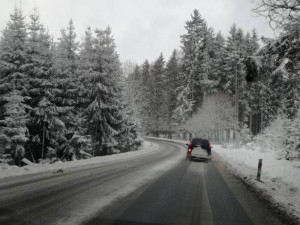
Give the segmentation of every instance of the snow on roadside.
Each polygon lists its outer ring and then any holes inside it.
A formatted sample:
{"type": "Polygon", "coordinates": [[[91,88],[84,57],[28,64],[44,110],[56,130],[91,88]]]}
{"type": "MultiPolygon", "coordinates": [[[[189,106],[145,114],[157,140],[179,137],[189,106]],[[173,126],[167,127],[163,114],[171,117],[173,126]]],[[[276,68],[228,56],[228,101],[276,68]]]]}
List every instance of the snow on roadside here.
{"type": "Polygon", "coordinates": [[[285,209],[289,213],[299,218],[300,222],[300,162],[298,161],[291,162],[284,159],[280,159],[277,153],[260,147],[253,144],[249,144],[242,147],[235,148],[231,145],[224,147],[215,144],[213,150],[219,154],[226,162],[230,170],[240,177],[244,179],[248,184],[261,191],[266,195],[270,197],[273,202],[280,207],[285,209]],[[261,182],[257,181],[256,178],[258,163],[258,159],[263,159],[262,167],[261,182]]]}
{"type": "Polygon", "coordinates": [[[96,164],[102,163],[103,164],[121,160],[125,160],[130,158],[137,157],[155,152],[159,149],[159,145],[148,141],[144,141],[139,151],[135,151],[112,155],[95,157],[89,159],[73,161],[63,162],[57,162],[53,164],[34,164],[21,167],[15,166],[9,166],[6,164],[0,164],[0,178],[10,177],[15,176],[31,174],[49,171],[63,169],[80,166],[96,164]]]}

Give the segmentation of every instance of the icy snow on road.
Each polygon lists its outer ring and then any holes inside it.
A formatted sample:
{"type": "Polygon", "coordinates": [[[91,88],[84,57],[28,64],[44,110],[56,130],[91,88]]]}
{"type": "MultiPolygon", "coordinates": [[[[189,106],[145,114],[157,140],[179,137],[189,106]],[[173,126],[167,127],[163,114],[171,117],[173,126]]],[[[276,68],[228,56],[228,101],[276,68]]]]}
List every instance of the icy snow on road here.
{"type": "Polygon", "coordinates": [[[10,177],[15,176],[31,174],[50,171],[57,171],[63,169],[81,166],[96,165],[113,162],[125,160],[132,158],[137,157],[158,151],[159,151],[159,147],[157,144],[146,141],[144,141],[142,145],[138,151],[129,152],[120,154],[116,154],[112,155],[95,157],[89,159],[73,161],[61,162],[59,161],[55,163],[51,164],[33,164],[21,167],[15,166],[9,166],[6,164],[0,164],[0,178],[10,177]]]}

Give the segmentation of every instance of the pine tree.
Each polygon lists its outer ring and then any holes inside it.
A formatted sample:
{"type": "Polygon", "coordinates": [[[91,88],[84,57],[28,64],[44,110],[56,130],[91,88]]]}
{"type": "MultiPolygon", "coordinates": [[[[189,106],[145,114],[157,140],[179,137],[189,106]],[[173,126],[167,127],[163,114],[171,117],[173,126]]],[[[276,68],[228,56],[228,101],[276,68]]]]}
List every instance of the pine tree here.
{"type": "Polygon", "coordinates": [[[133,115],[139,129],[141,130],[143,121],[142,120],[147,115],[143,115],[142,108],[143,108],[143,104],[142,100],[143,96],[141,80],[142,79],[141,74],[140,68],[137,64],[134,69],[132,73],[130,73],[127,79],[127,82],[129,86],[128,92],[130,104],[133,110],[133,115]]]}
{"type": "Polygon", "coordinates": [[[115,48],[115,44],[111,34],[110,27],[104,30],[95,29],[96,36],[93,40],[93,46],[94,52],[92,60],[92,67],[89,74],[85,79],[86,79],[85,83],[93,84],[88,90],[88,94],[90,101],[85,113],[87,120],[87,132],[92,136],[94,144],[94,150],[96,154],[110,154],[114,148],[116,148],[118,144],[118,140],[122,139],[126,129],[123,118],[121,113],[122,109],[121,98],[120,99],[121,89],[120,84],[121,66],[115,48]]]}
{"type": "Polygon", "coordinates": [[[177,104],[176,97],[177,97],[175,91],[178,86],[178,79],[180,71],[176,51],[174,50],[172,55],[169,60],[166,66],[166,72],[165,87],[166,97],[165,101],[166,109],[166,118],[169,134],[169,138],[171,138],[173,128],[175,124],[174,125],[173,116],[174,111],[176,108],[176,102],[177,104]]]}
{"type": "MultiPolygon", "coordinates": [[[[143,104],[142,107],[142,113],[143,117],[142,122],[144,129],[150,127],[150,123],[149,119],[150,117],[149,111],[151,107],[150,99],[151,101],[152,92],[151,88],[152,86],[151,81],[152,83],[151,76],[151,67],[148,61],[146,59],[145,61],[141,67],[141,84],[142,90],[141,88],[142,93],[140,93],[142,98],[142,100],[141,100],[143,104]]],[[[149,131],[148,129],[147,132],[149,131]]]]}
{"type": "Polygon", "coordinates": [[[55,69],[56,85],[61,91],[57,99],[57,105],[66,109],[65,113],[61,115],[62,120],[65,124],[66,128],[66,143],[61,146],[60,149],[64,157],[74,160],[81,157],[80,154],[80,149],[77,147],[83,145],[86,147],[90,145],[89,137],[84,135],[85,131],[81,128],[85,120],[83,117],[83,110],[80,109],[87,101],[83,95],[83,87],[80,81],[80,77],[79,72],[83,72],[86,68],[88,70],[85,65],[80,65],[84,68],[79,69],[79,57],[77,53],[79,49],[79,44],[76,40],[75,28],[72,20],[70,20],[67,28],[61,30],[61,36],[56,48],[56,54],[54,67],[55,69]],[[74,143],[73,147],[68,144],[69,143],[74,143]],[[78,140],[82,141],[79,145],[78,140]],[[76,140],[72,140],[75,138],[76,136],[76,140]]]}
{"type": "Polygon", "coordinates": [[[152,96],[150,103],[151,107],[149,111],[149,112],[151,116],[152,130],[156,137],[157,136],[158,136],[160,132],[165,130],[166,128],[165,120],[167,119],[165,118],[166,112],[166,107],[164,103],[165,97],[165,72],[164,63],[165,65],[164,59],[162,54],[160,54],[160,55],[155,61],[152,65],[150,70],[152,88],[151,86],[152,96]]]}
{"type": "Polygon", "coordinates": [[[133,104],[131,101],[129,93],[130,88],[128,80],[128,78],[131,73],[130,71],[128,74],[124,73],[124,69],[123,71],[123,75],[121,80],[122,92],[122,98],[124,115],[123,118],[125,121],[126,130],[126,134],[123,135],[123,140],[120,141],[123,145],[123,151],[127,151],[134,150],[140,143],[138,127],[137,123],[137,119],[134,113],[133,104]]]}
{"type": "Polygon", "coordinates": [[[189,99],[190,91],[191,90],[190,85],[187,81],[185,74],[182,72],[180,72],[177,79],[178,83],[178,87],[175,89],[176,97],[176,107],[174,111],[173,112],[173,118],[175,122],[175,125],[178,127],[182,126],[188,119],[191,115],[193,110],[194,102],[189,99]]]}
{"type": "Polygon", "coordinates": [[[300,108],[300,98],[299,94],[300,88],[300,81],[299,77],[300,73],[299,70],[300,62],[300,56],[299,52],[300,44],[300,31],[299,27],[300,23],[300,19],[299,16],[290,21],[284,28],[284,31],[282,41],[278,47],[278,50],[283,52],[279,56],[281,59],[281,64],[278,66],[282,68],[283,75],[287,78],[287,83],[286,81],[287,86],[285,90],[286,96],[284,103],[286,110],[286,112],[290,118],[296,118],[298,112],[300,108]]]}
{"type": "Polygon", "coordinates": [[[35,8],[33,12],[30,16],[30,23],[28,29],[28,49],[27,51],[30,59],[29,82],[31,86],[29,93],[31,98],[30,105],[32,108],[30,121],[28,125],[30,132],[30,139],[27,146],[28,151],[32,153],[34,158],[45,158],[46,155],[51,156],[55,156],[59,155],[59,148],[66,140],[65,135],[65,124],[62,120],[62,114],[66,114],[67,109],[57,105],[58,99],[60,98],[61,90],[57,86],[54,78],[53,67],[53,61],[52,44],[50,35],[46,32],[44,27],[40,24],[38,12],[35,8]]]}
{"type": "Polygon", "coordinates": [[[61,37],[59,38],[59,42],[57,48],[57,60],[56,64],[58,72],[56,73],[60,74],[60,77],[70,78],[72,77],[76,77],[76,75],[78,64],[78,57],[76,53],[77,49],[78,51],[79,44],[76,40],[76,37],[75,28],[72,20],[69,20],[69,25],[66,29],[62,29],[61,32],[61,37]]]}
{"type": "Polygon", "coordinates": [[[29,111],[30,107],[26,104],[30,98],[28,95],[28,91],[30,88],[28,80],[28,70],[30,67],[28,55],[26,51],[27,33],[25,22],[21,9],[16,7],[10,16],[10,20],[8,23],[6,28],[3,32],[3,36],[0,43],[0,124],[0,137],[5,146],[7,152],[11,153],[15,158],[19,159],[23,158],[25,153],[24,146],[28,138],[28,130],[26,124],[28,120],[29,111]]]}
{"type": "Polygon", "coordinates": [[[202,89],[202,92],[203,96],[211,94],[215,92],[218,85],[218,72],[215,70],[217,69],[216,64],[218,60],[217,55],[218,57],[218,52],[222,49],[216,49],[215,37],[214,32],[212,28],[209,28],[204,34],[203,45],[199,50],[198,56],[199,70],[198,77],[199,75],[199,82],[202,89]]]}
{"type": "Polygon", "coordinates": [[[235,129],[236,133],[239,129],[239,126],[244,124],[249,114],[250,109],[249,106],[249,93],[246,80],[246,68],[244,63],[249,54],[247,51],[247,44],[250,40],[249,34],[245,36],[243,30],[239,28],[238,29],[234,23],[230,30],[230,34],[227,38],[226,42],[226,53],[224,61],[224,73],[222,73],[221,84],[222,89],[229,94],[234,97],[235,117],[236,125],[235,129]]]}
{"type": "MultiPolygon", "coordinates": [[[[185,82],[184,87],[182,85],[182,90],[179,95],[186,94],[187,96],[182,98],[186,99],[189,103],[186,105],[192,105],[193,109],[194,110],[201,105],[202,99],[204,95],[200,81],[204,79],[203,74],[201,71],[201,66],[202,60],[201,55],[204,49],[204,41],[207,34],[207,26],[205,20],[201,16],[198,10],[194,10],[193,14],[191,16],[191,20],[186,22],[186,26],[187,34],[181,36],[182,48],[184,54],[182,72],[184,75],[185,82]]],[[[184,105],[178,106],[182,108],[184,105]]]]}
{"type": "Polygon", "coordinates": [[[213,80],[217,81],[217,89],[225,91],[224,90],[222,85],[225,83],[226,75],[226,73],[224,69],[225,68],[225,64],[224,60],[226,56],[225,42],[225,38],[222,36],[221,32],[219,32],[214,39],[213,50],[214,57],[213,60],[212,72],[213,80]]]}
{"type": "Polygon", "coordinates": [[[77,52],[80,44],[76,40],[76,35],[74,26],[72,20],[69,20],[69,26],[65,29],[61,29],[61,36],[57,45],[55,53],[54,69],[57,87],[63,91],[57,100],[57,104],[61,106],[72,106],[76,105],[77,101],[77,88],[78,79],[77,81],[78,75],[78,64],[79,62],[77,52]]]}

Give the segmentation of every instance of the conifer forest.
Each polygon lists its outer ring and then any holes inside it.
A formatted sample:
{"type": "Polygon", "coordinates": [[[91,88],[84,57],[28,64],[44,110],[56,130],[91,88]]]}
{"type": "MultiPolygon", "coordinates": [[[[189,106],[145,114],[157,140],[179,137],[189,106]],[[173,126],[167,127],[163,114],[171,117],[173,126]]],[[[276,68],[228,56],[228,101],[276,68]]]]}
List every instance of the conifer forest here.
{"type": "Polygon", "coordinates": [[[76,24],[71,20],[62,28],[59,39],[53,38],[46,25],[41,23],[38,10],[34,8],[27,17],[19,6],[12,9],[6,27],[0,35],[0,156],[11,164],[21,165],[23,157],[35,163],[54,158],[65,161],[87,158],[137,150],[142,141],[142,136],[149,136],[173,138],[189,138],[193,136],[202,136],[219,143],[225,142],[233,139],[245,142],[272,126],[279,120],[284,122],[287,134],[285,142],[294,157],[300,157],[300,149],[298,142],[300,135],[300,116],[299,112],[300,100],[300,5],[299,1],[273,0],[265,0],[253,10],[257,15],[264,16],[278,35],[274,38],[262,37],[254,30],[243,30],[233,23],[227,35],[215,31],[196,8],[186,20],[185,31],[180,37],[181,47],[175,46],[171,56],[167,59],[161,54],[152,62],[145,59],[141,65],[129,60],[122,63],[116,50],[116,45],[111,28],[86,28],[85,35],[78,38],[75,31],[76,24]],[[282,7],[282,2],[287,3],[286,7],[282,7]]]}

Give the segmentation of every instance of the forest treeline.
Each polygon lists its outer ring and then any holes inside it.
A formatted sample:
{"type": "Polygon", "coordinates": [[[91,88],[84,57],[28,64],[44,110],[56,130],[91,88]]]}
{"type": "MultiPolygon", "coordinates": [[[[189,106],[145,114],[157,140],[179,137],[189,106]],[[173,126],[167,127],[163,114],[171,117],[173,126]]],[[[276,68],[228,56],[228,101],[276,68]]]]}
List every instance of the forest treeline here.
{"type": "Polygon", "coordinates": [[[277,1],[270,0],[261,2],[254,11],[261,15],[267,16],[270,23],[280,35],[273,39],[264,37],[260,38],[254,29],[249,32],[239,28],[236,24],[232,25],[227,36],[223,36],[220,32],[216,33],[207,23],[197,9],[192,13],[190,19],[185,22],[185,33],[181,35],[181,49],[175,50],[170,58],[165,60],[162,54],[153,62],[146,61],[142,64],[135,67],[129,75],[128,80],[130,100],[136,118],[141,129],[147,134],[156,136],[163,134],[170,136],[175,133],[187,133],[191,135],[205,136],[212,139],[220,141],[233,137],[241,137],[246,139],[261,132],[280,116],[285,117],[291,125],[297,116],[300,102],[299,93],[299,56],[300,47],[299,36],[299,11],[300,5],[298,1],[277,1]],[[287,7],[281,7],[286,2],[287,7]]]}
{"type": "Polygon", "coordinates": [[[295,0],[258,0],[259,4],[254,10],[258,15],[266,16],[273,28],[279,35],[275,38],[260,38],[254,29],[248,33],[233,23],[226,37],[209,26],[198,10],[193,11],[185,26],[185,32],[181,37],[181,48],[174,51],[169,59],[165,59],[161,53],[153,63],[146,60],[139,66],[129,61],[121,64],[116,50],[116,46],[109,27],[105,29],[95,29],[87,28],[81,42],[77,41],[73,20],[62,30],[58,41],[54,41],[51,35],[40,21],[38,12],[34,9],[29,18],[25,18],[20,8],[16,7],[12,13],[6,27],[2,32],[0,43],[0,150],[1,160],[8,162],[5,158],[12,157],[12,162],[19,165],[24,157],[34,162],[48,158],[58,158],[62,160],[71,160],[134,150],[140,143],[139,134],[159,136],[164,135],[171,137],[175,134],[197,135],[221,142],[232,137],[246,140],[270,127],[282,127],[283,141],[289,150],[297,152],[299,159],[300,117],[298,112],[300,101],[299,93],[300,21],[300,3],[295,0]]]}
{"type": "Polygon", "coordinates": [[[139,144],[135,124],[130,115],[131,111],[124,102],[123,86],[125,81],[122,75],[122,70],[110,28],[103,29],[87,29],[81,43],[77,42],[75,30],[72,19],[67,27],[62,29],[60,38],[55,42],[45,27],[40,23],[38,11],[35,9],[28,19],[28,23],[20,8],[16,7],[11,15],[6,27],[3,31],[0,42],[0,154],[4,157],[11,156],[15,164],[20,164],[20,160],[25,157],[34,162],[40,159],[56,157],[62,160],[71,160],[132,150],[139,144]]]}

